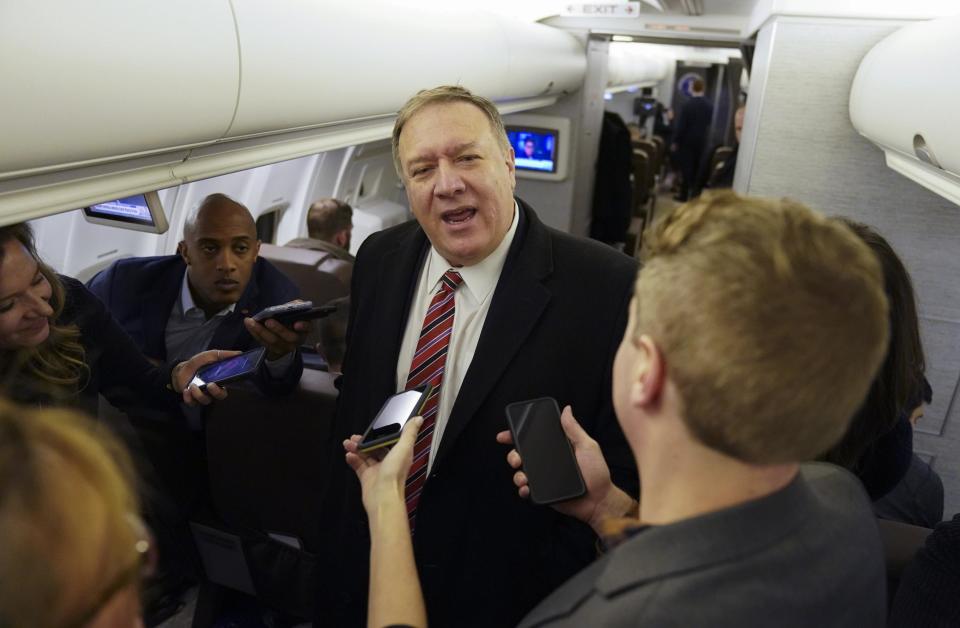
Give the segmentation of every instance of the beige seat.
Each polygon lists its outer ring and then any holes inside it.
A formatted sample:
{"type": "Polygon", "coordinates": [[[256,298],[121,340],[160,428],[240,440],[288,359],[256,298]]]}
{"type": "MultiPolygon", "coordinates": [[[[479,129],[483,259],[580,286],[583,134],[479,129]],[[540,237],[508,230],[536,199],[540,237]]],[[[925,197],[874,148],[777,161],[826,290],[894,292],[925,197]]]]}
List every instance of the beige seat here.
{"type": "Polygon", "coordinates": [[[349,294],[349,270],[344,270],[349,263],[338,260],[326,252],[300,248],[286,247],[263,243],[260,248],[260,254],[276,266],[300,288],[302,298],[313,301],[315,305],[321,305],[329,301],[349,294]]]}
{"type": "MultiPolygon", "coordinates": [[[[263,243],[260,248],[260,254],[278,268],[298,286],[302,298],[313,302],[314,306],[325,304],[332,300],[349,295],[351,274],[353,264],[336,258],[327,252],[301,248],[287,247],[263,243]]],[[[304,342],[313,347],[319,339],[319,325],[314,324],[313,330],[304,342]]]]}

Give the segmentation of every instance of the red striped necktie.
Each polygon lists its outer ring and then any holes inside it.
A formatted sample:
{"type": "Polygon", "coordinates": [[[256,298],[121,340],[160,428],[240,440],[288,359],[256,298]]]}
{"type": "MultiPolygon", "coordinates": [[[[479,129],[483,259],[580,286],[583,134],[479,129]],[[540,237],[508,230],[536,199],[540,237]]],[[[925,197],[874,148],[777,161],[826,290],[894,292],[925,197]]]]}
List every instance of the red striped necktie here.
{"type": "Polygon", "coordinates": [[[406,506],[411,528],[413,532],[418,502],[426,480],[428,463],[435,425],[449,342],[452,332],[455,313],[455,291],[463,280],[459,273],[451,269],[446,272],[441,279],[440,289],[433,298],[426,313],[406,384],[407,390],[424,385],[431,386],[430,393],[421,410],[423,420],[414,449],[413,461],[405,486],[406,506]]]}

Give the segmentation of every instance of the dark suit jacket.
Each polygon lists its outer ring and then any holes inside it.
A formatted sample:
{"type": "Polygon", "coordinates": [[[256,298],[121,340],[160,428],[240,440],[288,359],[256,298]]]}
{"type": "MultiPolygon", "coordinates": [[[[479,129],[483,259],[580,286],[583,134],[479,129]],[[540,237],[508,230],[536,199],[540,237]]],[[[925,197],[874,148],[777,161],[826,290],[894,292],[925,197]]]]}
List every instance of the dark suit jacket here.
{"type": "Polygon", "coordinates": [[[810,463],[792,483],[777,493],[727,509],[670,524],[645,528],[564,585],[525,618],[521,627],[573,627],[700,626],[741,628],[754,626],[801,627],[883,627],[885,619],[885,566],[879,534],[862,487],[847,471],[824,463],[810,463]]]}
{"type": "MultiPolygon", "coordinates": [[[[634,260],[597,243],[575,238],[544,226],[529,207],[520,200],[520,222],[494,294],[477,349],[456,400],[418,506],[415,552],[432,626],[512,626],[547,593],[595,558],[595,537],[587,526],[518,497],[505,456],[509,449],[495,442],[496,433],[507,428],[504,406],[513,402],[551,395],[562,406],[570,403],[581,424],[601,443],[617,484],[636,494],[637,474],[611,405],[611,364],[625,328],[636,269],[634,260]]],[[[417,222],[410,222],[370,236],[360,249],[354,274],[346,358],[334,436],[336,453],[325,525],[342,528],[330,538],[339,554],[335,578],[327,589],[345,593],[354,613],[331,621],[333,626],[357,625],[366,602],[369,537],[356,479],[343,461],[341,439],[364,431],[387,397],[395,393],[397,360],[415,285],[430,244],[417,222]]]]}
{"type": "MultiPolygon", "coordinates": [[[[178,255],[120,259],[88,281],[88,287],[106,306],[117,321],[147,356],[162,362],[166,361],[165,331],[169,316],[179,296],[186,265],[178,255]]],[[[299,290],[290,280],[266,260],[259,258],[255,263],[250,281],[232,313],[228,314],[220,324],[208,348],[246,351],[260,346],[243,325],[243,319],[267,307],[287,302],[299,296],[299,290]]],[[[281,394],[294,389],[302,372],[302,359],[298,350],[293,365],[281,380],[272,380],[263,370],[256,383],[266,392],[281,394]]]]}
{"type": "Polygon", "coordinates": [[[673,143],[677,144],[679,153],[684,156],[691,152],[696,151],[698,158],[707,140],[707,134],[712,120],[713,108],[705,97],[690,97],[681,107],[678,114],[673,136],[673,143]]]}

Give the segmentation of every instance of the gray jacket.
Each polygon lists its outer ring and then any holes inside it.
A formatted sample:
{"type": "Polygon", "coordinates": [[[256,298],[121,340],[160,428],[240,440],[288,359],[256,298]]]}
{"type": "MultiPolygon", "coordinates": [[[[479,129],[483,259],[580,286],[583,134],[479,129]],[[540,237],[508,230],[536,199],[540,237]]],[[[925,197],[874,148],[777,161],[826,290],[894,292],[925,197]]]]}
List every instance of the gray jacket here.
{"type": "Polygon", "coordinates": [[[845,471],[823,463],[803,464],[801,474],[784,489],[761,499],[672,524],[645,528],[565,583],[524,618],[520,626],[689,627],[700,626],[745,628],[753,626],[802,627],[865,627],[885,625],[885,565],[879,533],[864,491],[857,479],[845,471]]]}

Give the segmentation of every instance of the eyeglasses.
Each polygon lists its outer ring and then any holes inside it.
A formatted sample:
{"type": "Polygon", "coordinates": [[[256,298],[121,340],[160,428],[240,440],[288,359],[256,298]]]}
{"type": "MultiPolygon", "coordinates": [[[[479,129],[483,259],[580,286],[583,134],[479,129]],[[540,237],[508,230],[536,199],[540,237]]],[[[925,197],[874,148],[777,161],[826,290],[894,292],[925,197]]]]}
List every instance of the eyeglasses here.
{"type": "Polygon", "coordinates": [[[65,628],[81,628],[90,622],[120,591],[134,584],[141,584],[153,575],[156,570],[158,555],[156,545],[147,527],[138,515],[128,514],[127,519],[135,533],[136,540],[134,544],[135,558],[130,566],[122,570],[96,598],[94,604],[75,621],[64,624],[65,628]]]}

